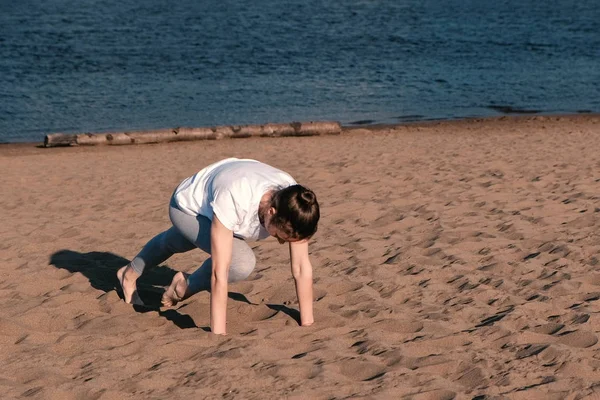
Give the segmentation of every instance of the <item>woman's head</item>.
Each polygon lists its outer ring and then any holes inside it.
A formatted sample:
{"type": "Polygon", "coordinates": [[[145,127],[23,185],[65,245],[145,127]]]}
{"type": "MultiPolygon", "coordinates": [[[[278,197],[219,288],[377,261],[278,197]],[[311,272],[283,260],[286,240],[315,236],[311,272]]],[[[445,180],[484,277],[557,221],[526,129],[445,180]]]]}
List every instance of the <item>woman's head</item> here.
{"type": "Polygon", "coordinates": [[[271,235],[276,237],[281,241],[294,241],[307,239],[314,235],[317,229],[317,225],[320,217],[319,205],[314,192],[300,185],[293,185],[286,188],[274,192],[270,201],[270,206],[266,223],[266,227],[271,235]]]}

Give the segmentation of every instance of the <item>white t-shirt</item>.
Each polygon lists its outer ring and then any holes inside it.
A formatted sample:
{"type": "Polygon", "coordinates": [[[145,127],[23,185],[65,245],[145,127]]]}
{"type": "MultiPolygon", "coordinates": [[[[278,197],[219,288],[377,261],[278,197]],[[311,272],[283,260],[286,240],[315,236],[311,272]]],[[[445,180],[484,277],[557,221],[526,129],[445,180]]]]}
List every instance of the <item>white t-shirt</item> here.
{"type": "Polygon", "coordinates": [[[289,174],[256,160],[229,158],[210,165],[200,171],[196,174],[182,181],[175,191],[174,198],[177,205],[182,211],[190,215],[202,215],[212,220],[213,214],[217,216],[224,226],[233,231],[236,236],[249,240],[258,240],[268,238],[269,234],[259,222],[258,209],[261,198],[267,191],[275,189],[282,189],[297,183],[289,174]]]}

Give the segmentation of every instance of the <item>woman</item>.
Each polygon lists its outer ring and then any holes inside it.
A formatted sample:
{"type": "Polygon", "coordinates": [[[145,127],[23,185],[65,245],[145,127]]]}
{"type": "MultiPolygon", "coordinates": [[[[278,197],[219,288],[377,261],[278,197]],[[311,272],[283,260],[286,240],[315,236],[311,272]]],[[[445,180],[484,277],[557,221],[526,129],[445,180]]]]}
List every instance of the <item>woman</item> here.
{"type": "Polygon", "coordinates": [[[162,302],[163,306],[172,306],[202,290],[210,290],[210,327],[214,334],[226,334],[227,283],[245,279],[255,267],[255,256],[245,240],[261,240],[273,235],[281,243],[289,243],[292,274],[295,281],[302,326],[308,326],[313,323],[312,294],[312,268],[308,252],[308,239],[315,234],[320,215],[318,202],[314,193],[300,185],[287,173],[255,160],[229,158],[208,166],[193,176],[186,179],[177,187],[171,199],[169,213],[173,226],[150,240],[137,256],[127,265],[117,272],[126,303],[143,304],[137,294],[136,281],[146,269],[160,264],[174,254],[199,248],[212,255],[191,275],[180,272],[175,275],[170,286],[163,295],[162,302]]]}

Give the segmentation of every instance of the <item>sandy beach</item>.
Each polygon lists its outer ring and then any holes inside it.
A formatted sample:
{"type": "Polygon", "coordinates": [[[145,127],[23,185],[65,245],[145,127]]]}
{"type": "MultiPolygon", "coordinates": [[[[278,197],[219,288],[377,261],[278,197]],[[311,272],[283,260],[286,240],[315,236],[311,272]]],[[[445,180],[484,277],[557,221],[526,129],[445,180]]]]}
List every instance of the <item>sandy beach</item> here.
{"type": "Polygon", "coordinates": [[[0,277],[0,397],[42,399],[412,399],[416,400],[491,399],[555,400],[600,399],[600,116],[596,115],[516,117],[425,123],[403,126],[347,129],[339,136],[234,139],[150,145],[81,147],[45,149],[30,145],[0,145],[0,277]],[[115,270],[127,263],[151,237],[170,226],[167,210],[170,195],[179,182],[207,165],[226,157],[255,158],[282,169],[316,192],[321,206],[321,222],[310,248],[314,271],[315,325],[299,328],[297,306],[287,247],[272,239],[251,244],[257,257],[257,268],[247,281],[230,285],[227,337],[209,334],[209,293],[200,293],[171,309],[157,308],[162,293],[176,271],[193,271],[208,256],[199,250],[177,255],[142,277],[139,286],[141,297],[156,308],[134,308],[120,300],[115,270]]]}

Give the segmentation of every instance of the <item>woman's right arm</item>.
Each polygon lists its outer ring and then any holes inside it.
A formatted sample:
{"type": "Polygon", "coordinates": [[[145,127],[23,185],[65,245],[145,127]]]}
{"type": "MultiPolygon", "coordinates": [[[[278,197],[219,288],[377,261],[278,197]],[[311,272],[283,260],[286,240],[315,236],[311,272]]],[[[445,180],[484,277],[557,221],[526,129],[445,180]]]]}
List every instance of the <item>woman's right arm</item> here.
{"type": "Polygon", "coordinates": [[[295,282],[297,296],[298,298],[301,323],[302,326],[309,326],[314,323],[313,312],[313,284],[312,267],[309,256],[308,245],[308,240],[296,242],[290,242],[289,245],[291,265],[292,274],[295,282]]]}
{"type": "Polygon", "coordinates": [[[228,274],[232,256],[233,238],[233,232],[223,225],[216,215],[214,214],[211,227],[211,245],[212,267],[211,286],[210,309],[210,321],[211,331],[216,334],[226,335],[226,316],[228,292],[228,274]]]}

